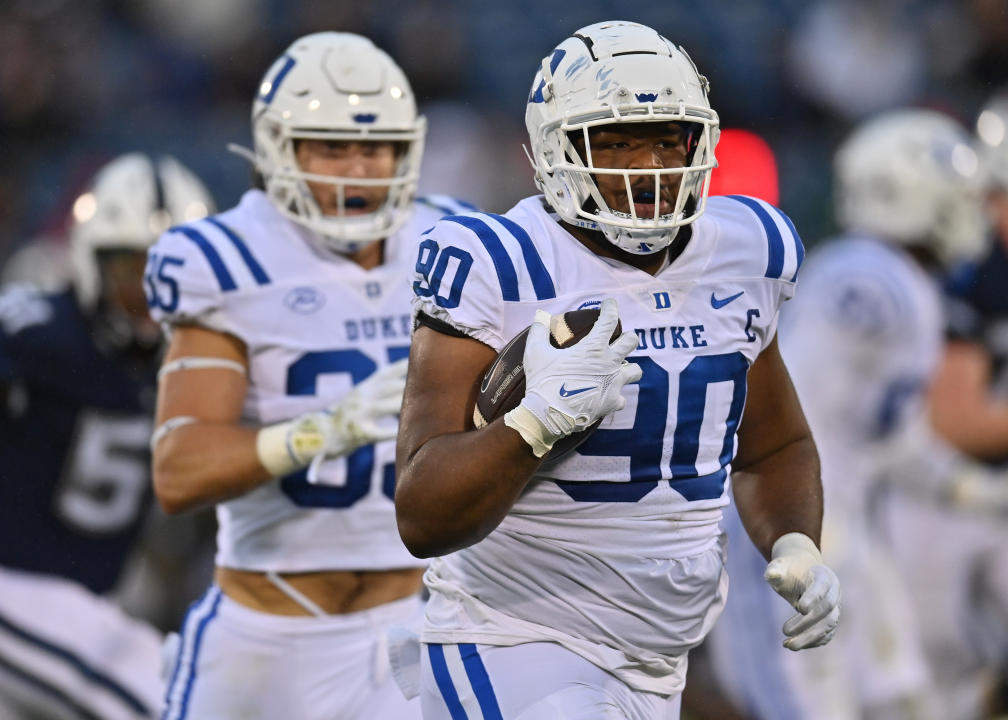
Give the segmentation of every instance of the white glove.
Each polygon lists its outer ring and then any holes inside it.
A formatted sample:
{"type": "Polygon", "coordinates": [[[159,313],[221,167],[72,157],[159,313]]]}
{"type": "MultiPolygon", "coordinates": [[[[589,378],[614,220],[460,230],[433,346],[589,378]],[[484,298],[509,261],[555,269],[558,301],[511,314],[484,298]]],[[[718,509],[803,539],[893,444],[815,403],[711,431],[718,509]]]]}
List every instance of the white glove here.
{"type": "Polygon", "coordinates": [[[313,481],[319,466],[325,459],[346,455],[364,445],[395,438],[399,425],[386,422],[400,413],[408,360],[404,359],[379,370],[354,387],[341,401],[321,411],[304,414],[289,421],[261,428],[257,437],[257,452],[261,463],[275,478],[309,465],[309,481],[313,481]]]}
{"type": "Polygon", "coordinates": [[[832,570],[823,563],[820,552],[811,539],[805,534],[795,532],[782,535],[773,545],[770,561],[763,576],[771,587],[799,612],[783,624],[783,632],[787,636],[783,646],[794,651],[826,644],[833,636],[839,621],[841,595],[838,578],[832,570]]]}
{"type": "Polygon", "coordinates": [[[634,332],[625,332],[611,344],[609,340],[618,322],[618,312],[615,300],[610,298],[603,301],[599,317],[591,331],[575,345],[562,349],[553,347],[550,341],[550,315],[538,309],[528,335],[523,358],[526,387],[526,393],[519,406],[505,415],[505,423],[522,435],[537,457],[545,455],[560,438],[585,429],[610,413],[624,407],[623,386],[641,379],[640,365],[626,362],[625,358],[639,343],[634,332]]]}

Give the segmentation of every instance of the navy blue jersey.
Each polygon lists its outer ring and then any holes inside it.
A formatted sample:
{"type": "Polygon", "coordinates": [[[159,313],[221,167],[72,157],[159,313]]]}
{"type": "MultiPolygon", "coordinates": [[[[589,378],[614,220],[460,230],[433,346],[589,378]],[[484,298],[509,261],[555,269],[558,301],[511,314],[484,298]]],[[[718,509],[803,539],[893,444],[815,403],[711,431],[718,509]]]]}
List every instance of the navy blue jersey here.
{"type": "Polygon", "coordinates": [[[71,291],[53,295],[18,286],[0,295],[0,386],[3,390],[0,422],[0,565],[57,575],[78,581],[98,594],[114,587],[150,503],[149,449],[155,386],[155,358],[133,359],[101,346],[71,291]]]}
{"type": "Polygon", "coordinates": [[[954,338],[967,339],[984,345],[992,357],[995,387],[1002,393],[1008,393],[1008,293],[1005,288],[1008,281],[1008,252],[1000,241],[995,243],[990,252],[977,264],[966,267],[952,277],[947,285],[949,335],[954,338]]]}

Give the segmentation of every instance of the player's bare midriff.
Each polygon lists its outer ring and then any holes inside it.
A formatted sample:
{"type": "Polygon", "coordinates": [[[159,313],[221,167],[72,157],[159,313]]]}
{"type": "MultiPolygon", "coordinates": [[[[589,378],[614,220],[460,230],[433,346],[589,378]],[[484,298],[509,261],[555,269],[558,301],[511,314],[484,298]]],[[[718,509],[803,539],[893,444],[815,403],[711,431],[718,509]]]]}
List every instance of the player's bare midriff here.
{"type": "MultiPolygon", "coordinates": [[[[283,580],[312,601],[328,614],[345,614],[364,610],[407,597],[420,591],[423,568],[403,568],[399,569],[368,571],[324,571],[300,573],[280,573],[283,580]]],[[[242,605],[261,612],[289,616],[308,616],[312,614],[286,594],[261,572],[216,567],[214,580],[226,595],[242,605]]]]}

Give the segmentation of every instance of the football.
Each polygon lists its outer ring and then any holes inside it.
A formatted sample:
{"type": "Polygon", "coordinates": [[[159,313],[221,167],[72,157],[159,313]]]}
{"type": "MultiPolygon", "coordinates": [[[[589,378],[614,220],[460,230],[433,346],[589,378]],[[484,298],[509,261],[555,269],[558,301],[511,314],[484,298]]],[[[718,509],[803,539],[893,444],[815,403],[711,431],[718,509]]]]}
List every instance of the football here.
{"type": "MultiPolygon", "coordinates": [[[[473,416],[474,425],[478,429],[487,425],[516,407],[525,395],[525,377],[523,369],[524,350],[530,326],[519,333],[504,346],[483,376],[477,392],[473,416]]],[[[552,346],[559,348],[570,347],[578,342],[590,332],[599,316],[600,309],[596,307],[569,311],[553,319],[550,336],[552,346]]],[[[598,427],[601,420],[584,430],[558,440],[544,459],[554,460],[573,450],[586,440],[598,427]]],[[[619,321],[609,341],[614,341],[623,332],[619,321]]]]}

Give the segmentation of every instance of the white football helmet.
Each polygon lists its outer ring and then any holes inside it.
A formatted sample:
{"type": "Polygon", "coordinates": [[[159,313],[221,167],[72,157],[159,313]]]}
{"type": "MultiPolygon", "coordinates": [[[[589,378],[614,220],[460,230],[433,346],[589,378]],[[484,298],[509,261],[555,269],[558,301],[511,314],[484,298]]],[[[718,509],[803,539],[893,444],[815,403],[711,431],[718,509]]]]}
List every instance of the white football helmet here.
{"type": "Polygon", "coordinates": [[[319,235],[327,249],[342,253],[353,252],[371,242],[387,237],[404,224],[411,212],[420,169],[426,126],[425,119],[418,114],[415,99],[407,78],[395,62],[368,39],[351,33],[323,32],[300,37],[273,64],[265,74],[253,104],[252,121],[255,166],[263,178],[266,192],[281,212],[319,235]],[[395,177],[382,179],[366,179],[309,174],[302,171],[295,158],[295,141],[301,139],[356,141],[392,141],[404,144],[395,177]],[[389,195],[382,208],[370,214],[325,216],[307,184],[307,180],[335,185],[341,209],[345,206],[343,192],[346,185],[387,187],[389,195]]]}
{"type": "Polygon", "coordinates": [[[684,50],[648,27],[633,22],[609,21],[584,27],[558,45],[543,61],[534,79],[525,113],[536,183],[559,216],[571,224],[602,232],[611,243],[633,254],[650,254],[669,246],[681,227],[694,222],[705,210],[711,171],[715,166],[714,149],[719,135],[718,116],[707,101],[708,84],[684,50]],[[684,168],[645,169],[603,168],[594,166],[588,131],[595,126],[622,123],[664,122],[695,123],[697,140],[684,168]],[[631,191],[632,177],[652,176],[657,198],[663,177],[682,176],[672,214],[660,215],[657,201],[653,217],[637,217],[631,191]],[[609,209],[592,175],[622,175],[628,196],[630,214],[609,209]],[[583,139],[586,157],[582,158],[571,141],[569,133],[579,133],[583,139]]]}
{"type": "Polygon", "coordinates": [[[968,132],[956,121],[943,113],[921,109],[905,109],[885,113],[862,124],[838,148],[834,161],[835,184],[834,195],[838,220],[847,230],[868,234],[899,245],[926,245],[946,265],[975,257],[984,250],[986,228],[980,196],[982,177],[980,163],[968,132]]]}
{"type": "Polygon", "coordinates": [[[155,159],[140,153],[129,153],[118,157],[105,165],[96,173],[89,188],[75,200],[72,211],[72,224],[70,230],[70,260],[74,286],[82,307],[86,310],[94,309],[101,292],[101,278],[98,256],[101,251],[122,249],[144,251],[153,244],[161,233],[173,225],[196,220],[215,210],[211,196],[200,180],[188,169],[173,157],[165,156],[155,159]]]}
{"type": "Polygon", "coordinates": [[[990,186],[1008,192],[1008,88],[991,98],[978,115],[976,122],[977,148],[986,172],[985,176],[990,186]]]}

